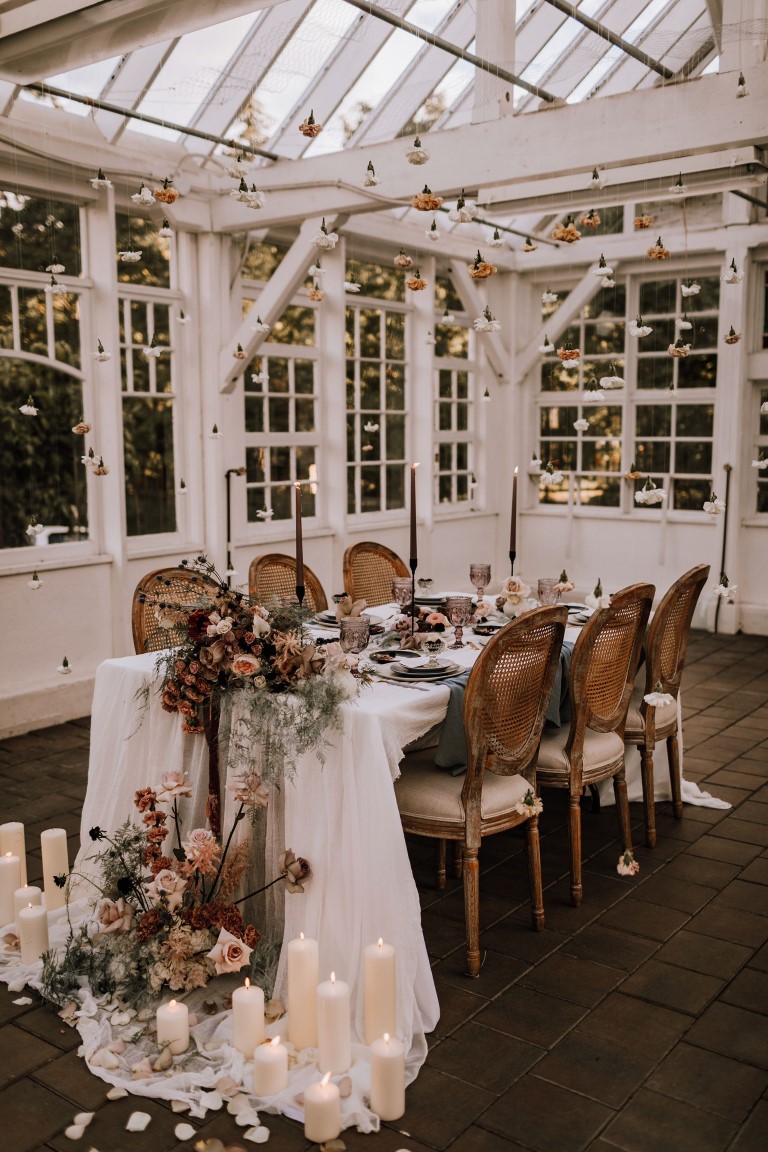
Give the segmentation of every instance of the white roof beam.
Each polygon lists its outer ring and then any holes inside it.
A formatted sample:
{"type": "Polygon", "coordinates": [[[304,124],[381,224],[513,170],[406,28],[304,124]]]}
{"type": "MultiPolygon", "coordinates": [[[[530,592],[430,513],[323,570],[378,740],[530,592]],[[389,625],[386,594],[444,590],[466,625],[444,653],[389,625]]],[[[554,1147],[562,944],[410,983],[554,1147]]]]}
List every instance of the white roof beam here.
{"type": "MultiPolygon", "coordinates": [[[[178,41],[174,39],[161,42],[132,52],[123,58],[115,73],[99,95],[99,100],[119,105],[131,110],[138,107],[152,82],[159,72],[178,41]]],[[[93,119],[106,138],[113,142],[117,141],[127,125],[125,118],[98,108],[94,113],[93,119]]]]}
{"type": "MultiPolygon", "coordinates": [[[[280,317],[307,276],[307,270],[317,255],[321,255],[312,242],[321,225],[321,217],[305,220],[294,243],[261,292],[254,310],[263,322],[273,325],[280,317]]],[[[250,315],[243,320],[227,345],[220,351],[219,360],[221,391],[230,393],[266,337],[266,333],[254,331],[254,315],[250,315]],[[234,353],[239,343],[246,357],[234,360],[234,353]]],[[[326,216],[326,226],[330,233],[339,221],[335,216],[326,216]]]]}

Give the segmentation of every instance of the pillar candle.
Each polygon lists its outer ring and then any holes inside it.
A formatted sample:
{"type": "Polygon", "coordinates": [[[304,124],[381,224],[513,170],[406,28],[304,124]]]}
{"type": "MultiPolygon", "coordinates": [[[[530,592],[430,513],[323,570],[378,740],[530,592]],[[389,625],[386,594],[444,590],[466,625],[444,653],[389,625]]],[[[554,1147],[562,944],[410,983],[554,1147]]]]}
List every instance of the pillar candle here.
{"type": "Polygon", "coordinates": [[[416,470],[420,464],[415,463],[411,465],[410,490],[410,542],[409,555],[410,567],[414,572],[417,565],[417,538],[416,515],[416,470]]]}
{"type": "Polygon", "coordinates": [[[364,951],[364,1033],[365,1043],[369,1045],[385,1033],[395,1034],[397,1029],[397,1006],[395,949],[380,938],[377,944],[368,945],[364,951]]]}
{"type": "Polygon", "coordinates": [[[52,828],[42,831],[41,836],[42,861],[46,910],[51,911],[63,906],[66,899],[66,889],[58,887],[53,880],[55,876],[68,875],[69,867],[66,830],[59,828],[52,828]]]}
{"type": "Polygon", "coordinates": [[[262,1042],[265,1036],[264,995],[262,989],[251,985],[247,977],[244,986],[236,988],[232,995],[233,1023],[233,1046],[246,1057],[250,1058],[255,1050],[262,1042]]]}
{"type": "Polygon", "coordinates": [[[8,925],[15,920],[15,911],[14,894],[21,885],[21,869],[19,856],[9,851],[0,857],[0,926],[8,925]]]}
{"type": "Polygon", "coordinates": [[[296,582],[297,588],[304,586],[303,546],[302,523],[302,499],[300,482],[294,484],[295,490],[295,521],[296,543],[296,582]]]}
{"type": "Polygon", "coordinates": [[[262,1044],[256,1048],[253,1054],[253,1094],[259,1097],[273,1096],[285,1090],[288,1084],[288,1052],[280,1037],[276,1035],[268,1044],[262,1044]]]}
{"type": "Polygon", "coordinates": [[[288,942],[287,962],[288,1038],[297,1050],[317,1046],[317,993],[319,964],[317,940],[306,938],[302,932],[299,938],[288,942]]]}
{"type": "Polygon", "coordinates": [[[313,1143],[323,1143],[338,1137],[341,1130],[340,1095],[338,1086],[329,1082],[330,1073],[326,1073],[322,1080],[308,1085],[304,1092],[305,1122],[305,1137],[313,1143]]]}
{"type": "Polygon", "coordinates": [[[335,972],[331,972],[330,980],[321,983],[317,989],[317,1025],[319,1056],[318,1063],[320,1071],[338,1074],[346,1072],[351,1065],[350,995],[348,986],[345,982],[336,980],[335,972]]]}
{"type": "Polygon", "coordinates": [[[371,1059],[371,1109],[383,1120],[397,1120],[405,1113],[405,1048],[403,1042],[386,1034],[381,1038],[376,1040],[370,1045],[371,1059]]]}
{"type": "Polygon", "coordinates": [[[17,919],[20,909],[29,905],[34,906],[42,906],[42,891],[38,886],[30,885],[25,885],[18,888],[14,894],[14,919],[17,919]]]}
{"type": "Polygon", "coordinates": [[[513,475],[511,520],[509,552],[516,552],[517,505],[518,467],[516,467],[513,475]]]}
{"type": "Polygon", "coordinates": [[[19,856],[21,869],[21,884],[25,885],[27,881],[25,838],[24,824],[20,822],[8,822],[0,825],[0,855],[4,855],[9,852],[19,856]]]}
{"type": "Polygon", "coordinates": [[[22,964],[30,965],[39,960],[43,953],[47,951],[49,946],[47,912],[42,906],[29,905],[19,910],[16,921],[20,942],[21,958],[22,964]]]}
{"type": "Polygon", "coordinates": [[[159,1007],[156,1014],[157,1030],[157,1042],[160,1047],[171,1046],[172,1053],[179,1054],[186,1050],[189,1044],[189,1015],[187,1005],[172,999],[170,1002],[159,1007]]]}

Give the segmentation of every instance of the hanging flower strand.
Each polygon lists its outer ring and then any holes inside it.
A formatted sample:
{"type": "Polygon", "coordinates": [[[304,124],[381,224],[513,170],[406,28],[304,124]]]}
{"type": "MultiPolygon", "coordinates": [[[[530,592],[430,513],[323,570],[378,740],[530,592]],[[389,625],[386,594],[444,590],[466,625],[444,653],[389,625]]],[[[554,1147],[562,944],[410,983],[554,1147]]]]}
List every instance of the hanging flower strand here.
{"type": "Polygon", "coordinates": [[[420,137],[417,135],[411,148],[406,151],[406,157],[409,163],[415,166],[420,166],[428,162],[430,158],[430,153],[423,146],[420,137]]]}
{"type": "Polygon", "coordinates": [[[301,134],[310,139],[316,138],[322,130],[322,125],[316,122],[312,110],[309,115],[299,126],[299,130],[301,134]]]}

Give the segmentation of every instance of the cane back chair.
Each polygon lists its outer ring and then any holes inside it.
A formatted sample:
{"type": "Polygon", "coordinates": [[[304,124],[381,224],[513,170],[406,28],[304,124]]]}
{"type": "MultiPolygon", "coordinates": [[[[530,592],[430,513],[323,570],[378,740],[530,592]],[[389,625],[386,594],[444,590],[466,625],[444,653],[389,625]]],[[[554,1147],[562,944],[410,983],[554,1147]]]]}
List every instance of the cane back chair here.
{"type": "Polygon", "coordinates": [[[180,625],[169,628],[162,627],[158,621],[155,610],[160,605],[189,607],[190,613],[203,598],[208,598],[218,590],[216,582],[200,573],[178,567],[155,570],[142,577],[135,589],[132,605],[132,630],[135,653],[161,650],[181,645],[188,639],[186,629],[180,625]]]}
{"type": "Polygon", "coordinates": [[[584,627],[574,646],[569,675],[572,715],[570,727],[543,733],[536,769],[536,779],[541,788],[553,787],[569,790],[569,841],[572,903],[578,907],[582,898],[581,835],[581,795],[585,787],[612,777],[623,850],[631,852],[631,835],[624,760],[624,728],[646,626],[655,590],[650,584],[635,584],[612,596],[610,607],[597,610],[584,627]]]}
{"type": "MultiPolygon", "coordinates": [[[[251,562],[249,570],[249,594],[252,599],[262,603],[267,603],[271,600],[296,600],[296,562],[294,557],[278,553],[271,553],[256,558],[251,562]]],[[[305,596],[304,603],[314,611],[325,611],[329,605],[319,579],[305,563],[304,568],[305,596]]]]}
{"type": "Polygon", "coordinates": [[[480,968],[479,931],[479,852],[482,838],[525,823],[533,927],[540,931],[544,926],[543,898],[537,815],[528,813],[522,803],[528,792],[536,793],[535,761],[561,648],[567,614],[565,607],[534,609],[499,632],[485,647],[474,666],[467,682],[463,712],[468,752],[467,771],[463,778],[449,775],[434,766],[434,749],[426,749],[405,755],[395,792],[404,832],[458,842],[462,849],[468,974],[478,977],[480,968]]]}
{"type": "Polygon", "coordinates": [[[624,735],[625,743],[637,746],[640,751],[647,847],[654,847],[656,843],[653,755],[656,743],[666,739],[674,813],[677,818],[682,817],[682,808],[677,699],[685,661],[692,616],[710,571],[710,566],[702,564],[690,569],[673,584],[660,602],[648,627],[645,649],[645,678],[635,685],[630,702],[624,735]],[[644,702],[644,696],[656,690],[673,696],[673,702],[654,707],[644,702]]]}
{"type": "Polygon", "coordinates": [[[392,582],[395,577],[408,577],[411,573],[404,561],[388,547],[374,542],[364,541],[346,548],[343,559],[343,580],[345,592],[354,600],[364,598],[370,607],[388,603],[393,600],[392,582]]]}

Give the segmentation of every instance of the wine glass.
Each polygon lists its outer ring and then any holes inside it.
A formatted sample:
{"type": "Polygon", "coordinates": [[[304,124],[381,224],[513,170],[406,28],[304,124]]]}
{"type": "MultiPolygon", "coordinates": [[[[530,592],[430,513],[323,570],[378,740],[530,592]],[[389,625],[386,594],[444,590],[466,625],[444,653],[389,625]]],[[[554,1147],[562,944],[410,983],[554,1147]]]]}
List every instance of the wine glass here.
{"type": "Polygon", "coordinates": [[[430,668],[434,668],[439,666],[439,662],[437,658],[446,646],[445,640],[437,633],[427,633],[422,642],[422,647],[431,655],[425,667],[430,668]]]}
{"type": "Polygon", "coordinates": [[[484,563],[472,563],[470,566],[470,580],[477,590],[478,599],[482,599],[486,588],[490,582],[491,576],[491,568],[490,564],[484,563]]]}
{"type": "Polygon", "coordinates": [[[465,647],[462,639],[463,633],[463,627],[469,625],[473,612],[472,597],[466,596],[447,597],[446,606],[446,611],[449,621],[454,625],[455,633],[454,643],[450,646],[453,650],[465,647]]]}
{"type": "Polygon", "coordinates": [[[541,606],[547,606],[556,605],[560,599],[560,592],[557,588],[557,580],[553,578],[538,578],[537,593],[539,602],[541,606]]]}
{"type": "Polygon", "coordinates": [[[410,603],[412,595],[412,582],[410,577],[395,577],[392,582],[392,588],[393,598],[401,612],[404,611],[405,607],[410,603]]]}
{"type": "Polygon", "coordinates": [[[416,581],[421,592],[425,595],[429,594],[434,582],[432,578],[421,577],[416,581]]]}

